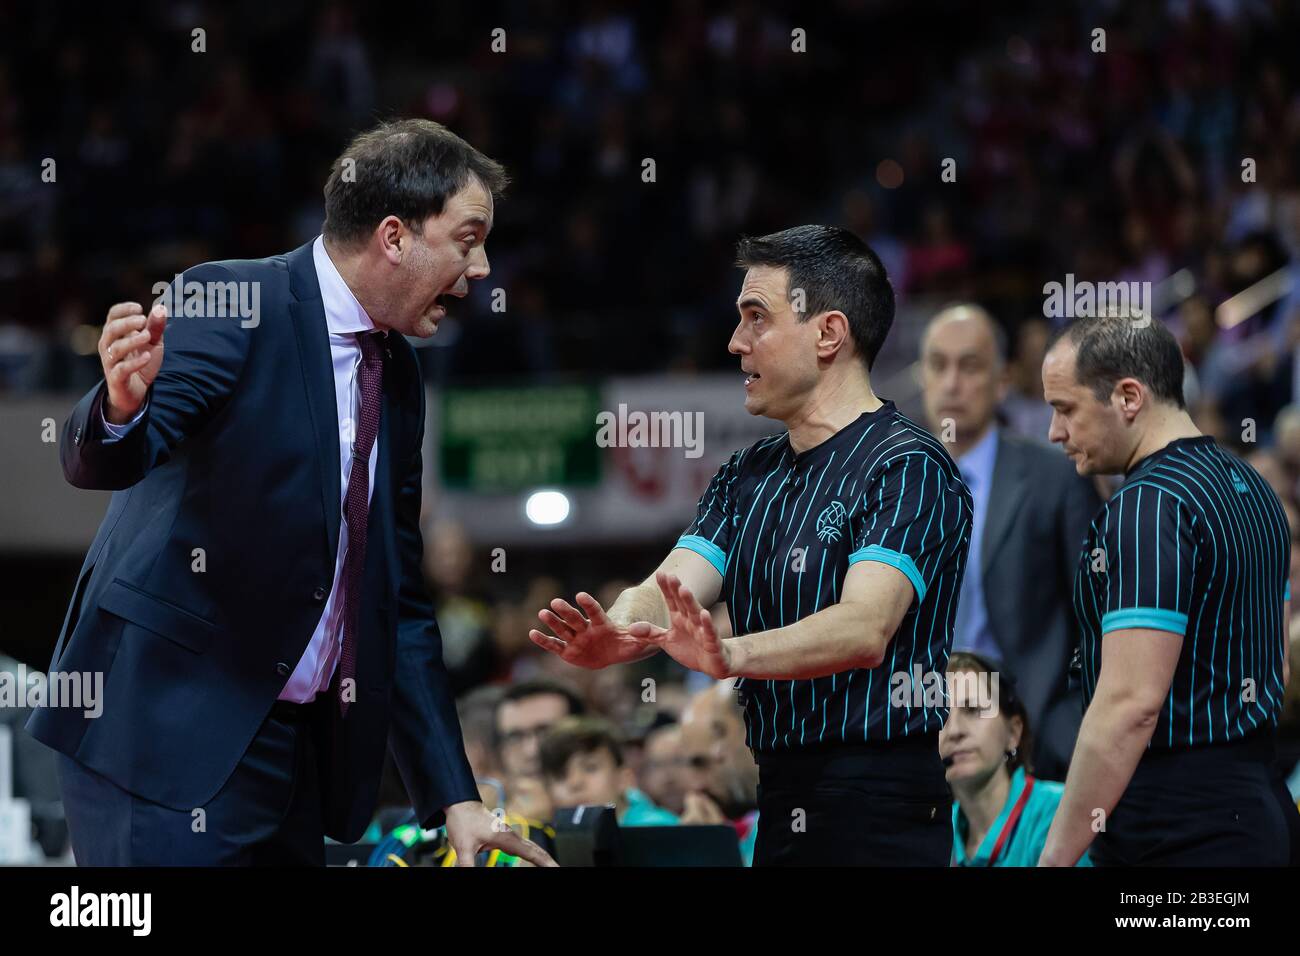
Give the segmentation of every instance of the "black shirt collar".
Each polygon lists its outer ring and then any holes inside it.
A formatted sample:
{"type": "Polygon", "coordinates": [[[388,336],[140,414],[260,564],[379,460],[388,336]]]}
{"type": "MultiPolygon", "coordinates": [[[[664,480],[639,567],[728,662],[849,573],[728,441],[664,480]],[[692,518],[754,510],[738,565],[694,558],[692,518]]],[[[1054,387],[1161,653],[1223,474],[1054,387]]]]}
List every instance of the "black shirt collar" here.
{"type": "Polygon", "coordinates": [[[1132,478],[1138,472],[1146,469],[1173,452],[1182,448],[1201,447],[1211,447],[1215,445],[1215,439],[1208,435],[1200,435],[1181,438],[1173,440],[1166,445],[1152,452],[1134,464],[1125,474],[1126,479],[1132,478]]]}
{"type": "Polygon", "coordinates": [[[875,421],[894,412],[895,406],[891,400],[883,400],[881,407],[872,411],[864,411],[853,421],[818,444],[797,453],[792,449],[788,430],[785,437],[786,458],[795,466],[803,466],[810,462],[819,460],[850,440],[855,441],[860,438],[863,431],[875,421]]]}

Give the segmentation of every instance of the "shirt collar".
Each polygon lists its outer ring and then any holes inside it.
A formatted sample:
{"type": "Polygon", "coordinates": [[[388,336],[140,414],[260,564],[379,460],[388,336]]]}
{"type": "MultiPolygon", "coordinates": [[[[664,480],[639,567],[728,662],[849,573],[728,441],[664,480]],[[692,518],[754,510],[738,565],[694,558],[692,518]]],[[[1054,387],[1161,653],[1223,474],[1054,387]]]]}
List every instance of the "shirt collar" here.
{"type": "MultiPolygon", "coordinates": [[[[1023,766],[1016,768],[1013,773],[1007,797],[1001,811],[984,837],[973,858],[967,859],[965,852],[965,838],[968,831],[968,822],[961,813],[959,805],[954,801],[953,808],[954,838],[954,855],[957,865],[978,866],[987,866],[992,852],[1013,808],[1018,800],[1026,785],[1026,774],[1023,766]]],[[[1004,846],[1003,853],[1008,851],[1004,846]]]]}
{"type": "Polygon", "coordinates": [[[1176,439],[1159,449],[1152,452],[1133,465],[1125,474],[1125,479],[1130,479],[1139,471],[1164,458],[1166,455],[1185,447],[1211,447],[1217,444],[1213,436],[1199,435],[1176,439]]]}
{"type": "Polygon", "coordinates": [[[313,258],[319,283],[329,334],[344,335],[375,330],[375,325],[358,301],[335,266],[325,248],[322,236],[318,236],[313,244],[313,258]]]}
{"type": "Polygon", "coordinates": [[[860,438],[860,432],[872,423],[886,417],[897,409],[891,400],[883,399],[881,406],[875,410],[862,412],[856,419],[818,444],[799,452],[795,452],[789,440],[788,429],[785,435],[785,447],[792,460],[800,464],[816,459],[837,447],[843,442],[852,438],[860,438]]]}

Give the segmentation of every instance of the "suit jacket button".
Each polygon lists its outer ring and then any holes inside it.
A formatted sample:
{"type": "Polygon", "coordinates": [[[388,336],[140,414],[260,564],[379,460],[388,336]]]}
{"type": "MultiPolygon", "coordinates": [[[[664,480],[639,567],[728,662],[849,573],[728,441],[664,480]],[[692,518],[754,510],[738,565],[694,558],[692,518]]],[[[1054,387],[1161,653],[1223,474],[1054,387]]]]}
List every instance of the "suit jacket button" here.
{"type": "Polygon", "coordinates": [[[317,587],[314,591],[312,597],[315,602],[320,603],[325,600],[327,592],[323,587],[317,587]]]}
{"type": "Polygon", "coordinates": [[[283,677],[288,677],[291,673],[291,669],[287,663],[279,662],[276,666],[276,670],[279,675],[283,677]]]}

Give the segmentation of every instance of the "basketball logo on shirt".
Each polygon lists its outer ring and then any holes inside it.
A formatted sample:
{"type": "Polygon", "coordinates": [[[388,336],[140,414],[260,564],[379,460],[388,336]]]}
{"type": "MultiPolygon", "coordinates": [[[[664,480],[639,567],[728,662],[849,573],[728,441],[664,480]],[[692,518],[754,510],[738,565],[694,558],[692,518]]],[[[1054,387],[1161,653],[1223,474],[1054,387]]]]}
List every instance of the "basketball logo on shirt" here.
{"type": "Polygon", "coordinates": [[[824,543],[837,542],[840,538],[843,525],[847,517],[847,512],[844,506],[838,501],[834,501],[823,510],[817,519],[816,530],[818,539],[824,543]]]}

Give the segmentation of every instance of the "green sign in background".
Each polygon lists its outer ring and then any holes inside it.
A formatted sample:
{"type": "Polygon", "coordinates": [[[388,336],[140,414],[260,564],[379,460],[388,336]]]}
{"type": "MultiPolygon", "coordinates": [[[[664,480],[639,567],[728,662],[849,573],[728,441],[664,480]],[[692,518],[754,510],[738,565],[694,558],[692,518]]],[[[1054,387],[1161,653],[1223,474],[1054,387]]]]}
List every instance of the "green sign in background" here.
{"type": "Polygon", "coordinates": [[[596,441],[596,417],[600,409],[600,390],[594,387],[577,385],[551,387],[448,389],[441,393],[440,475],[444,486],[463,490],[503,492],[523,490],[542,484],[589,486],[597,483],[600,476],[600,456],[596,441]]]}

